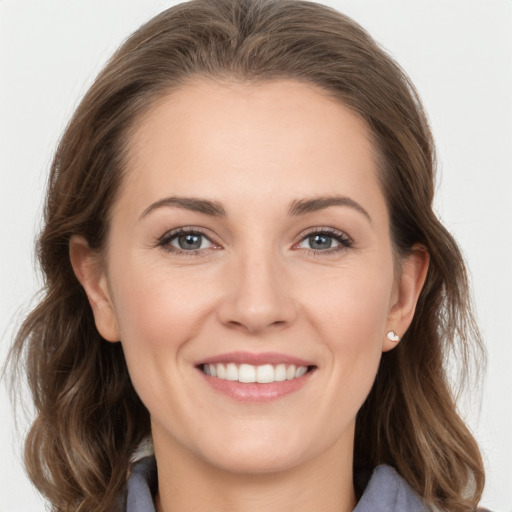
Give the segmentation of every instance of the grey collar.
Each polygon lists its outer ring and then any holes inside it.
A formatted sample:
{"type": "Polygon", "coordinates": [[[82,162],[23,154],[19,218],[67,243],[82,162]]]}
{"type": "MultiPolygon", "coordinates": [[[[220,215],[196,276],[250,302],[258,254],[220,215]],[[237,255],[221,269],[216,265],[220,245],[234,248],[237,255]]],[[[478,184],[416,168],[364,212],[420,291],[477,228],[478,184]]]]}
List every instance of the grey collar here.
{"type": "MultiPolygon", "coordinates": [[[[392,467],[385,465],[379,465],[374,469],[369,481],[364,490],[362,496],[353,512],[427,512],[429,509],[407,483],[392,467]]],[[[153,499],[157,489],[157,470],[155,457],[144,457],[134,465],[127,484],[125,512],[156,512],[153,499]]]]}

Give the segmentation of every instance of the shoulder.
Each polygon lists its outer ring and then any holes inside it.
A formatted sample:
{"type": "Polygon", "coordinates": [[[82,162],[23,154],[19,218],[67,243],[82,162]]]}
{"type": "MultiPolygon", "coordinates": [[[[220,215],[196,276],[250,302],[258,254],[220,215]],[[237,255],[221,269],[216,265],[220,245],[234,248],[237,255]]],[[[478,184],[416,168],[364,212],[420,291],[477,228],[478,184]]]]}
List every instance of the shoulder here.
{"type": "Polygon", "coordinates": [[[149,456],[141,459],[135,463],[132,467],[131,473],[126,486],[125,505],[124,512],[155,512],[153,497],[156,493],[157,487],[157,471],[156,460],[154,456],[149,456]]]}
{"type": "MultiPolygon", "coordinates": [[[[353,512],[442,512],[426,504],[405,480],[393,467],[386,465],[379,465],[372,472],[361,498],[353,512]]],[[[478,507],[474,512],[491,512],[489,509],[478,507]]]]}
{"type": "Polygon", "coordinates": [[[398,473],[394,468],[386,465],[379,465],[374,469],[354,512],[429,512],[430,508],[422,501],[420,497],[398,473]]]}

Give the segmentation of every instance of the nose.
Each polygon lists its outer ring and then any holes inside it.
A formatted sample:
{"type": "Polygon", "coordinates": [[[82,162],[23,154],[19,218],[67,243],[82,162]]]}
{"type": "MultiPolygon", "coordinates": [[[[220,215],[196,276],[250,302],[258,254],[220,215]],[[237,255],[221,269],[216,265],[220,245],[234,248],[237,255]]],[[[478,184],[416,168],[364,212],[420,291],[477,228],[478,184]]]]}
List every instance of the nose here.
{"type": "Polygon", "coordinates": [[[292,284],[282,264],[275,255],[253,252],[252,254],[241,257],[229,268],[222,298],[217,310],[219,320],[226,326],[253,334],[260,334],[269,329],[284,328],[292,324],[297,319],[297,305],[293,297],[292,284]]]}

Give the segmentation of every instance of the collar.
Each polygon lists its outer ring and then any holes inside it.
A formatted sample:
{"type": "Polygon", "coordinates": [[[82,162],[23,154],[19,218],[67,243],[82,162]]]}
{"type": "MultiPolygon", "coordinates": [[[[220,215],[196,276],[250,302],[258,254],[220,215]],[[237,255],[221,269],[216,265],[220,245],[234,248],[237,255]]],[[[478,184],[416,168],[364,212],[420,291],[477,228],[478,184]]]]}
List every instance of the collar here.
{"type": "MultiPolygon", "coordinates": [[[[359,501],[353,512],[428,512],[428,508],[402,477],[392,467],[385,465],[379,465],[374,469],[359,501]]],[[[135,463],[128,481],[126,491],[126,503],[125,512],[156,512],[152,496],[157,492],[157,470],[155,456],[150,456],[142,459],[135,463]]]]}

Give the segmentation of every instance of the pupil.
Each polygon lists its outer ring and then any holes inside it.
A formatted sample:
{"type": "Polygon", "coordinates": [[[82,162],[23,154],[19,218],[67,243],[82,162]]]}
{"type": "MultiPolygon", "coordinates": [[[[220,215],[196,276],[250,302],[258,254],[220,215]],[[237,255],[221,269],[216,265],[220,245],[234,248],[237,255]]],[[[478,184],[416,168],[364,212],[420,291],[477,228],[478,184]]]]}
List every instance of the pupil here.
{"type": "Polygon", "coordinates": [[[191,234],[186,234],[188,235],[183,235],[179,237],[179,244],[182,249],[196,249],[200,248],[201,244],[200,236],[191,234]]]}
{"type": "Polygon", "coordinates": [[[332,239],[329,236],[319,235],[318,234],[313,236],[309,237],[310,241],[310,244],[313,249],[321,249],[330,248],[332,243],[332,239]]]}

